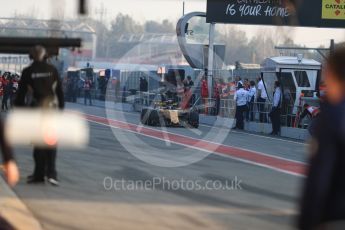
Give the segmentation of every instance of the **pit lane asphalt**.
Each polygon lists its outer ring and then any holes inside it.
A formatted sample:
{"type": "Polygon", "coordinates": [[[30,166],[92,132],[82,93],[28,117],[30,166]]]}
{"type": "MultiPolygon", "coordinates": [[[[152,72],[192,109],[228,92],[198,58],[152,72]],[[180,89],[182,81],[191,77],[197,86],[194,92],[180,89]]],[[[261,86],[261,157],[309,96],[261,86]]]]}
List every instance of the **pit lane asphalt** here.
{"type": "MultiPolygon", "coordinates": [[[[89,146],[83,151],[60,150],[58,154],[58,169],[61,186],[56,188],[49,185],[25,185],[25,176],[32,172],[32,154],[30,148],[17,148],[15,152],[22,172],[22,179],[15,191],[41,223],[44,229],[293,229],[301,186],[303,178],[282,173],[225,157],[211,154],[200,161],[183,167],[170,168],[154,166],[140,160],[128,152],[117,140],[107,125],[90,122],[91,138],[89,146]],[[163,179],[170,183],[183,180],[188,181],[220,181],[223,185],[236,178],[242,181],[240,190],[225,190],[169,189],[162,184],[150,190],[110,189],[104,186],[105,179],[141,182],[163,179]]],[[[224,144],[273,155],[296,161],[305,162],[307,156],[305,152],[306,147],[303,143],[236,132],[231,132],[226,135],[224,144]]],[[[198,150],[185,148],[173,143],[167,144],[163,141],[141,135],[141,141],[161,150],[160,157],[172,149],[183,150],[180,154],[198,154],[198,150]]],[[[212,138],[213,134],[219,132],[218,128],[212,130],[206,126],[200,126],[201,134],[184,128],[166,128],[170,132],[197,138],[212,138]]],[[[68,104],[68,109],[76,109],[87,114],[105,117],[105,109],[72,104],[68,104]]],[[[124,118],[127,123],[139,124],[139,114],[124,113],[124,117],[116,116],[118,120],[124,118]]],[[[145,145],[141,152],[145,154],[145,145]]],[[[129,139],[127,145],[132,144],[129,139]]]]}
{"type": "MultiPolygon", "coordinates": [[[[260,135],[255,135],[243,132],[231,131],[229,127],[220,127],[204,125],[200,125],[199,129],[172,128],[148,127],[157,130],[166,131],[199,139],[207,140],[212,142],[221,143],[232,146],[260,152],[301,162],[306,162],[307,157],[306,154],[306,145],[302,142],[288,139],[271,137],[260,135]],[[221,137],[221,139],[217,139],[216,137],[221,137]]],[[[111,118],[132,124],[141,125],[139,115],[138,113],[126,112],[109,109],[105,114],[103,109],[92,109],[87,111],[87,114],[111,118]]]]}

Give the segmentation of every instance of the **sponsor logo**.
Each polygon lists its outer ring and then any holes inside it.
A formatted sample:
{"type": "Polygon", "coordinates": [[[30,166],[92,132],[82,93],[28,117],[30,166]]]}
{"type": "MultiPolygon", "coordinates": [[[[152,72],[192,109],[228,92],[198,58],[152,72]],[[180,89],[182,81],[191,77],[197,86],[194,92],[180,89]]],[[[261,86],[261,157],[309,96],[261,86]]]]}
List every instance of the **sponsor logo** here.
{"type": "Polygon", "coordinates": [[[345,0],[322,0],[322,19],[332,19],[345,20],[345,0]]]}

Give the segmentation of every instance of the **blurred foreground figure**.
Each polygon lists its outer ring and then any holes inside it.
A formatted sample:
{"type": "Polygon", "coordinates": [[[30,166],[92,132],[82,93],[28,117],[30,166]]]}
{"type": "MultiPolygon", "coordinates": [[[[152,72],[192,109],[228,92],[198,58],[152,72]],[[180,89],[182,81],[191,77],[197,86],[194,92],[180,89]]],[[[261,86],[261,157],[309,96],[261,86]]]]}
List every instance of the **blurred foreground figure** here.
{"type": "MultiPolygon", "coordinates": [[[[13,186],[18,182],[19,178],[19,172],[16,164],[13,158],[12,151],[10,147],[8,145],[4,137],[5,137],[4,132],[4,127],[2,122],[0,119],[0,140],[1,150],[3,158],[4,164],[4,168],[5,176],[7,181],[10,186],[13,186]]],[[[14,227],[13,227],[4,219],[0,216],[0,229],[7,230],[14,230],[14,227]]]]}
{"type": "MultiPolygon", "coordinates": [[[[58,72],[56,68],[46,62],[47,56],[45,48],[41,46],[36,46],[31,50],[30,57],[33,61],[33,62],[30,66],[23,70],[22,77],[19,86],[17,97],[15,103],[16,106],[22,107],[29,106],[34,108],[49,109],[64,109],[64,101],[61,81],[58,75],[58,72]],[[31,100],[27,100],[27,93],[31,93],[31,100]]],[[[56,168],[55,166],[57,147],[45,148],[39,148],[35,147],[34,152],[35,169],[33,175],[28,177],[28,183],[43,183],[46,175],[48,182],[54,185],[58,185],[56,168]]]]}
{"type": "Polygon", "coordinates": [[[321,112],[314,127],[315,133],[313,143],[311,147],[312,151],[310,166],[302,201],[301,208],[301,214],[299,218],[299,229],[305,230],[314,229],[341,230],[345,229],[345,48],[341,48],[330,55],[327,61],[326,68],[324,74],[327,91],[327,101],[321,106],[322,114],[321,112]]]}
{"type": "Polygon", "coordinates": [[[13,157],[11,148],[9,146],[6,140],[5,141],[4,128],[2,121],[0,119],[0,143],[2,155],[3,155],[4,167],[5,176],[7,181],[10,186],[15,186],[19,179],[19,172],[16,164],[13,157]]]}

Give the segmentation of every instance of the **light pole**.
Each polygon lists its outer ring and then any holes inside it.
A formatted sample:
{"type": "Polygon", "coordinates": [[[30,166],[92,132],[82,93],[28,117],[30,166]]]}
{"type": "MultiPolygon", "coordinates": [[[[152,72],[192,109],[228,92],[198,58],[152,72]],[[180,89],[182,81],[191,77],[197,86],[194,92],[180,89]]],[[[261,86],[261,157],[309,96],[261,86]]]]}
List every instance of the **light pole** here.
{"type": "Polygon", "coordinates": [[[207,73],[208,81],[208,92],[210,99],[213,95],[213,84],[214,60],[214,45],[215,27],[215,23],[210,23],[209,36],[209,40],[208,63],[208,69],[207,73]]]}
{"type": "Polygon", "coordinates": [[[184,17],[185,13],[185,1],[183,1],[183,14],[182,14],[184,17]]]}

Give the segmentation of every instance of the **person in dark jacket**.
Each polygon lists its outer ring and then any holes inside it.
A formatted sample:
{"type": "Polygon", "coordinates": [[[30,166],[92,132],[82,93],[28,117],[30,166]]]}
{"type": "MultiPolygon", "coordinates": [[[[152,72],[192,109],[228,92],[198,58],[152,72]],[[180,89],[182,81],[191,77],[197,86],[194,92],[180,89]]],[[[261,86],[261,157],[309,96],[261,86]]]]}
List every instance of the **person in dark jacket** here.
{"type": "Polygon", "coordinates": [[[13,87],[12,81],[10,77],[8,77],[7,81],[6,79],[6,84],[4,86],[4,90],[2,104],[2,111],[7,111],[8,109],[8,100],[11,98],[13,87]]]}
{"type": "MultiPolygon", "coordinates": [[[[59,77],[57,69],[46,62],[46,51],[44,47],[40,46],[36,46],[32,50],[30,54],[31,59],[33,59],[33,63],[28,67],[23,70],[22,77],[19,86],[17,97],[15,103],[15,105],[20,107],[25,106],[29,106],[44,109],[64,109],[64,99],[61,80],[59,77]],[[25,98],[28,91],[32,94],[32,100],[29,105],[27,105],[25,98]]],[[[35,167],[33,175],[28,177],[28,183],[43,183],[46,175],[48,179],[48,182],[54,185],[58,185],[56,167],[55,169],[56,153],[57,151],[55,147],[47,148],[40,148],[34,147],[34,155],[35,167]]]]}
{"type": "Polygon", "coordinates": [[[280,83],[279,81],[275,81],[274,86],[273,100],[272,109],[269,115],[272,125],[272,130],[271,135],[279,135],[279,134],[281,130],[281,122],[280,118],[281,112],[281,94],[280,83]]]}
{"type": "Polygon", "coordinates": [[[18,88],[18,82],[17,77],[18,76],[14,75],[12,77],[11,85],[12,87],[10,96],[9,100],[10,98],[10,104],[11,108],[13,108],[16,95],[18,88]]]}
{"type": "Polygon", "coordinates": [[[298,221],[298,227],[302,230],[327,229],[345,229],[345,133],[345,47],[334,51],[327,60],[326,67],[324,74],[327,91],[327,101],[321,105],[322,112],[319,116],[315,125],[312,146],[310,165],[301,203],[301,212],[298,221]]]}
{"type": "Polygon", "coordinates": [[[90,79],[86,79],[83,86],[84,92],[84,104],[87,105],[87,100],[89,100],[89,105],[92,106],[91,92],[92,84],[91,80],[90,79]]]}

